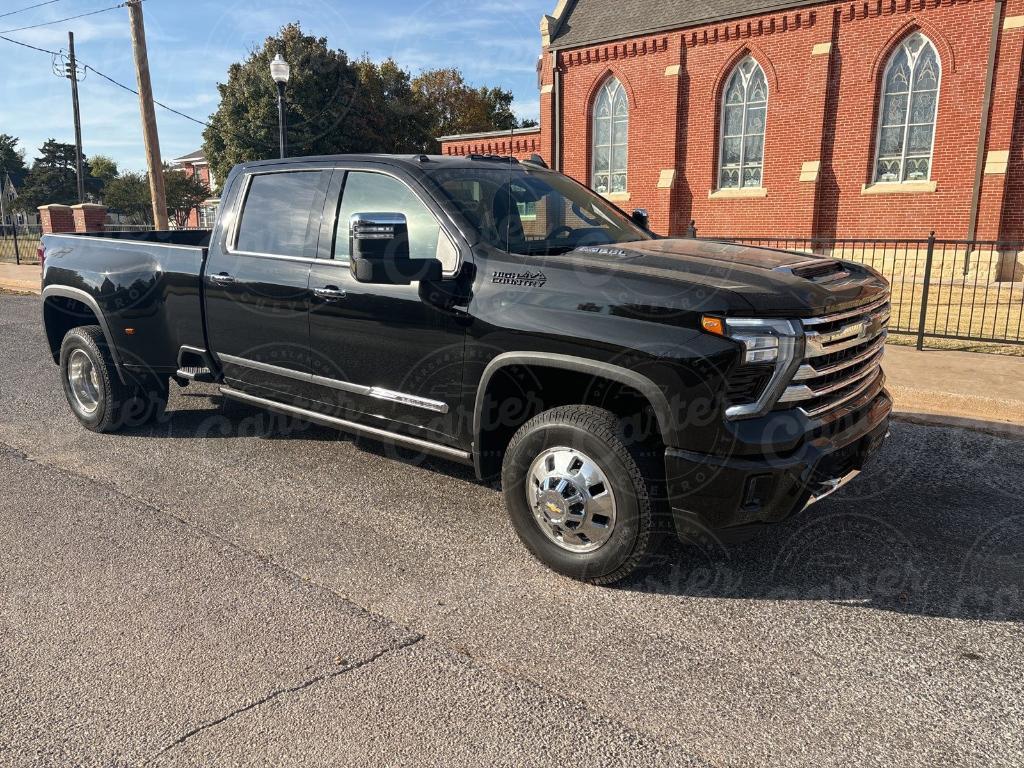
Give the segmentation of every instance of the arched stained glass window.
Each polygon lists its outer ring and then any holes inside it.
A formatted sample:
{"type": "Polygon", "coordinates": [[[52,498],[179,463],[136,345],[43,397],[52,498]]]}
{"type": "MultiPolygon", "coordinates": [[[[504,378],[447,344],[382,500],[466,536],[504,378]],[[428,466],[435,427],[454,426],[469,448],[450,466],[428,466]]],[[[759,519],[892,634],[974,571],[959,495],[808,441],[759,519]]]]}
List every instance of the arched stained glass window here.
{"type": "Polygon", "coordinates": [[[629,119],[627,94],[618,78],[611,77],[602,86],[596,96],[593,109],[592,174],[592,187],[599,193],[627,192],[628,124],[629,119]]]}
{"type": "Polygon", "coordinates": [[[907,37],[893,52],[885,68],[882,87],[877,145],[877,158],[874,177],[876,182],[891,183],[928,180],[930,176],[941,75],[941,62],[933,43],[921,33],[915,32],[907,37]]]}
{"type": "Polygon", "coordinates": [[[761,187],[763,180],[764,145],[768,92],[768,87],[763,69],[752,57],[748,56],[737,64],[727,81],[722,96],[721,138],[719,156],[719,189],[761,187]]]}

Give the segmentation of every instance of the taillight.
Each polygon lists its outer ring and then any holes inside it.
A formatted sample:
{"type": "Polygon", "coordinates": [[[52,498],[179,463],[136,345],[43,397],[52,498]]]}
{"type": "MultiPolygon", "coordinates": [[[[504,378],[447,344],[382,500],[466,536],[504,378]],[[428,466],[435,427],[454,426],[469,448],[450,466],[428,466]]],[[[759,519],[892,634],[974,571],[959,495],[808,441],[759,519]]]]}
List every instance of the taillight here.
{"type": "Polygon", "coordinates": [[[45,258],[45,248],[41,241],[37,248],[37,254],[39,261],[40,267],[42,268],[44,264],[45,258]]]}

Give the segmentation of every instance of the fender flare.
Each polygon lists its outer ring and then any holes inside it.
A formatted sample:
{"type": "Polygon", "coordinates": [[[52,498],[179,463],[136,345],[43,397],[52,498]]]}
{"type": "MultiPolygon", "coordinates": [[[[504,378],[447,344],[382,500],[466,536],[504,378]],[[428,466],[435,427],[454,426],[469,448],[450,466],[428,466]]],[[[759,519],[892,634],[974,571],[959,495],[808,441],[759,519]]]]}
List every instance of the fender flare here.
{"type": "Polygon", "coordinates": [[[474,463],[479,465],[482,413],[484,397],[493,375],[503,368],[514,365],[531,365],[588,374],[607,379],[632,387],[642,394],[651,405],[663,437],[669,434],[674,421],[667,397],[661,389],[649,378],[635,371],[609,363],[569,355],[534,352],[508,352],[497,356],[489,362],[484,371],[477,388],[473,417],[473,445],[474,463]]]}
{"type": "Polygon", "coordinates": [[[73,299],[86,305],[95,315],[103,333],[119,378],[124,383],[128,383],[125,376],[122,363],[118,349],[114,343],[106,318],[95,298],[84,290],[62,285],[51,285],[45,287],[42,292],[42,304],[45,309],[47,298],[56,297],[61,297],[73,299]]]}

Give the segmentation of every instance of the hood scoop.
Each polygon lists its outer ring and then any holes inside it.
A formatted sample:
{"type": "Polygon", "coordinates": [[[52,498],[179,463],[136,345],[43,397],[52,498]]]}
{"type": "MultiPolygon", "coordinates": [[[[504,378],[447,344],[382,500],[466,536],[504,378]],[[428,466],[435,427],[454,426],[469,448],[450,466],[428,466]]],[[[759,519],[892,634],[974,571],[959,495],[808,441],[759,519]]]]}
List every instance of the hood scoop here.
{"type": "Polygon", "coordinates": [[[848,278],[850,274],[845,268],[842,262],[831,258],[823,258],[800,264],[796,266],[787,266],[776,268],[777,272],[786,272],[800,278],[806,279],[816,283],[830,283],[848,278]]]}

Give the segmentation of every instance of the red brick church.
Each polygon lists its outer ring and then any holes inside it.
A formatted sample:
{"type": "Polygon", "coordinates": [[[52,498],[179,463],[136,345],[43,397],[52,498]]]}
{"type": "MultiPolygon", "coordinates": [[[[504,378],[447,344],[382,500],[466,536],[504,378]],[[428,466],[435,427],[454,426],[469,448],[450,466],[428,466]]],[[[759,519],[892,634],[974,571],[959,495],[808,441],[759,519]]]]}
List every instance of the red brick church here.
{"type": "Polygon", "coordinates": [[[872,2],[821,2],[766,0],[683,2],[676,0],[560,0],[552,15],[541,19],[540,128],[443,138],[443,153],[540,154],[548,163],[605,194],[624,209],[648,208],[655,232],[683,235],[692,219],[703,236],[926,237],[933,228],[940,237],[1024,240],[1024,0],[876,0],[872,2]]]}

